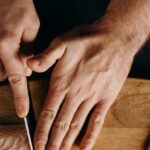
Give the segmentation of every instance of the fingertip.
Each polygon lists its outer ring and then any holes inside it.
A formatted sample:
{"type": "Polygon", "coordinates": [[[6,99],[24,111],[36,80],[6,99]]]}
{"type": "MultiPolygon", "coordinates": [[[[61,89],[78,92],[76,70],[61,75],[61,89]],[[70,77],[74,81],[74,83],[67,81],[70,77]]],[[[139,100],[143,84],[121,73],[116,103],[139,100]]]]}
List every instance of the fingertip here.
{"type": "Polygon", "coordinates": [[[55,60],[52,61],[52,62],[48,60],[47,59],[45,56],[41,55],[40,56],[36,56],[29,59],[27,62],[28,67],[34,71],[40,73],[47,71],[55,62],[55,60]]]}
{"type": "Polygon", "coordinates": [[[36,72],[41,72],[41,68],[40,70],[41,66],[41,62],[40,58],[33,57],[27,60],[27,64],[29,68],[36,72]]]}
{"type": "Polygon", "coordinates": [[[29,111],[29,103],[27,102],[28,103],[17,102],[19,103],[15,103],[15,107],[17,115],[19,118],[23,118],[26,117],[29,111]]]}
{"type": "Polygon", "coordinates": [[[31,67],[37,67],[41,65],[41,62],[39,56],[38,58],[36,57],[31,57],[33,58],[29,58],[27,61],[27,64],[31,67]]]}
{"type": "Polygon", "coordinates": [[[26,68],[25,71],[27,77],[31,76],[32,74],[32,70],[30,68],[26,68]]]}
{"type": "Polygon", "coordinates": [[[16,108],[16,112],[19,118],[23,118],[26,117],[28,113],[28,109],[27,109],[22,106],[17,106],[16,108]]]}

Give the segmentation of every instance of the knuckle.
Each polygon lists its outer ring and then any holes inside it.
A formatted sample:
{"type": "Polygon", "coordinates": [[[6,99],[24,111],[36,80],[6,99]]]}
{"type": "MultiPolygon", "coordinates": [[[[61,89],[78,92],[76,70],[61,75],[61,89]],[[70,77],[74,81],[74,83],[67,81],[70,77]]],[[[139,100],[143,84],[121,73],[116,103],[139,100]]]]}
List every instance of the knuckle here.
{"type": "Polygon", "coordinates": [[[67,121],[64,121],[60,120],[62,121],[57,121],[55,124],[55,128],[63,131],[67,131],[66,130],[68,126],[66,122],[67,121]]]}
{"type": "Polygon", "coordinates": [[[46,120],[53,119],[55,115],[55,112],[52,110],[51,110],[46,109],[42,111],[41,116],[43,118],[46,120]]]}
{"type": "Polygon", "coordinates": [[[19,75],[13,75],[9,77],[9,82],[13,85],[20,84],[22,82],[23,78],[23,76],[19,75]]]}
{"type": "Polygon", "coordinates": [[[71,129],[74,130],[78,130],[79,131],[81,127],[81,125],[80,124],[76,122],[72,122],[70,126],[71,129]]]}

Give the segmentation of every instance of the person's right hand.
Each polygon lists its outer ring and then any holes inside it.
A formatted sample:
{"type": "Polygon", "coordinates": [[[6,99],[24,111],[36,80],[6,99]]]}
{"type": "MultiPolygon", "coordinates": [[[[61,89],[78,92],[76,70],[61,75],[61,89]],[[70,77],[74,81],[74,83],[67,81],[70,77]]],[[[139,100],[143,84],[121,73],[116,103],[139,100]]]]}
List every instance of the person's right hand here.
{"type": "Polygon", "coordinates": [[[23,43],[29,43],[33,42],[37,34],[39,27],[40,23],[37,14],[32,0],[0,0],[0,81],[1,81],[8,77],[13,93],[14,97],[14,102],[17,114],[20,117],[24,117],[28,113],[29,105],[29,101],[27,87],[26,76],[28,76],[32,73],[31,69],[28,68],[26,64],[26,60],[31,56],[21,54],[20,49],[20,45],[23,43]]]}

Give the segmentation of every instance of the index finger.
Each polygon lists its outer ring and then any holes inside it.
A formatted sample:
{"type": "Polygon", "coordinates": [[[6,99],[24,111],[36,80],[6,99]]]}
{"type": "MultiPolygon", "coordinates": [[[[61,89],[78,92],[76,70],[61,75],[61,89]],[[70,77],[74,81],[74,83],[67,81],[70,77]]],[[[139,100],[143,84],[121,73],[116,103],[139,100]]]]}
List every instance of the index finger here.
{"type": "Polygon", "coordinates": [[[7,55],[3,56],[2,59],[3,63],[5,67],[8,78],[9,81],[11,86],[14,98],[14,103],[16,110],[18,116],[21,117],[21,118],[26,116],[28,112],[29,108],[29,99],[27,87],[27,82],[23,65],[19,57],[19,55],[11,53],[7,53],[7,55]]]}

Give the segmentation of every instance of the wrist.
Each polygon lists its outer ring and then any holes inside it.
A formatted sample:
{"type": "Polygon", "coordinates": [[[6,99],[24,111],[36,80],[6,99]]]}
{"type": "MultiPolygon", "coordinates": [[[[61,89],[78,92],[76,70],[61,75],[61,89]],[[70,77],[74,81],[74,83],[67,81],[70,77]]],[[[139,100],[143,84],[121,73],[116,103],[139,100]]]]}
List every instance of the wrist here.
{"type": "Polygon", "coordinates": [[[112,0],[112,1],[109,6],[104,17],[94,23],[95,29],[96,27],[99,31],[99,32],[104,34],[110,37],[111,40],[116,40],[119,44],[120,42],[121,47],[124,47],[128,52],[129,53],[134,56],[143,45],[148,39],[150,34],[150,15],[149,13],[150,1],[142,1],[138,2],[134,0],[121,0],[123,1],[115,0],[117,1],[112,0]]]}
{"type": "MultiPolygon", "coordinates": [[[[149,29],[142,27],[144,26],[140,26],[137,28],[134,27],[136,26],[128,27],[124,27],[120,25],[120,26],[114,28],[113,25],[111,28],[109,25],[108,29],[106,24],[106,26],[104,25],[106,27],[100,29],[98,32],[100,33],[100,37],[102,33],[105,38],[106,36],[107,42],[108,42],[118,45],[117,48],[119,45],[121,49],[127,53],[132,57],[134,57],[137,53],[147,41],[149,39],[149,35],[150,35],[149,29]]],[[[102,26],[100,25],[96,24],[98,25],[96,26],[102,26]]]]}

